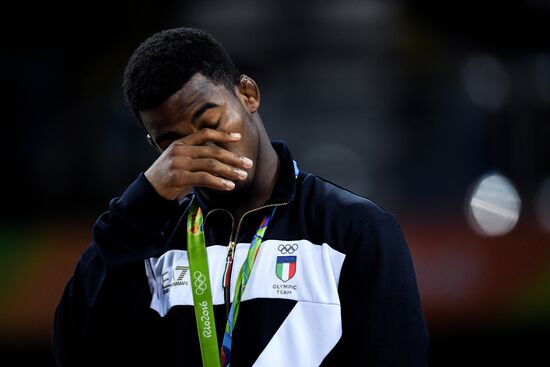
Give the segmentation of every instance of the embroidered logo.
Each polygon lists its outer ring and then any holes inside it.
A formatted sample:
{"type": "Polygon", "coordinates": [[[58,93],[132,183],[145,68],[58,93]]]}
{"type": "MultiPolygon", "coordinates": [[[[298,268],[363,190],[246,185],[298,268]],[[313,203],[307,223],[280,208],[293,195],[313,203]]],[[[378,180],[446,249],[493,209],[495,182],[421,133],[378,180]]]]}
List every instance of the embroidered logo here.
{"type": "Polygon", "coordinates": [[[278,278],[284,282],[286,282],[294,276],[296,272],[296,267],[297,263],[296,262],[297,256],[277,256],[276,269],[276,274],[278,278]]]}
{"type": "Polygon", "coordinates": [[[181,286],[187,286],[188,282],[184,278],[188,271],[190,267],[186,266],[177,265],[172,271],[163,272],[161,275],[161,279],[163,294],[167,294],[172,287],[181,286]]]}
{"type": "Polygon", "coordinates": [[[298,244],[294,243],[295,244],[290,244],[286,243],[288,244],[281,244],[278,246],[278,250],[281,254],[285,255],[287,254],[291,255],[292,254],[296,251],[298,250],[298,244]]]}

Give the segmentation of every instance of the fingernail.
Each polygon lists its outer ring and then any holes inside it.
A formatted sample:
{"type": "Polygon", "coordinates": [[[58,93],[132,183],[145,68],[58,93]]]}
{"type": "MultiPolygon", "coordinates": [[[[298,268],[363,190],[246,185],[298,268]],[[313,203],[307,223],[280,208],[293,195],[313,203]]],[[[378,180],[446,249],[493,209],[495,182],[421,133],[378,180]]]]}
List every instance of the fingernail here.
{"type": "Polygon", "coordinates": [[[231,190],[235,187],[235,183],[224,179],[222,179],[223,184],[225,185],[227,190],[231,190]]]}
{"type": "Polygon", "coordinates": [[[230,133],[230,135],[232,138],[239,139],[241,138],[241,134],[239,133],[230,133]]]}
{"type": "Polygon", "coordinates": [[[253,163],[253,161],[245,157],[241,157],[241,159],[244,164],[244,166],[248,168],[252,167],[253,163]]]}
{"type": "Polygon", "coordinates": [[[235,172],[238,174],[239,178],[244,179],[247,177],[247,172],[243,170],[237,169],[235,169],[235,172]]]}

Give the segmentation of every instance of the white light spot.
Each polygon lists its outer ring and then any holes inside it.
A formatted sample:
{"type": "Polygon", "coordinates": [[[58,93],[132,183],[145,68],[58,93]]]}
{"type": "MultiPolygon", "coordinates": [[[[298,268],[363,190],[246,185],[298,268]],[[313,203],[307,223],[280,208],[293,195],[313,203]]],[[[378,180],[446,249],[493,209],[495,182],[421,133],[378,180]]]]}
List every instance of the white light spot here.
{"type": "Polygon", "coordinates": [[[483,177],[475,184],[468,201],[468,213],[467,217],[473,229],[480,234],[490,236],[496,236],[503,235],[511,231],[517,223],[521,206],[521,200],[516,190],[510,180],[501,175],[495,174],[491,174],[483,177]]]}
{"type": "Polygon", "coordinates": [[[501,109],[506,101],[509,91],[510,82],[508,73],[503,65],[496,58],[485,55],[477,55],[469,58],[464,65],[463,74],[463,81],[466,92],[472,101],[477,105],[482,108],[495,111],[501,109]]]}
{"type": "Polygon", "coordinates": [[[550,177],[547,177],[541,184],[538,190],[535,201],[535,213],[538,221],[545,231],[550,232],[550,177]]]}

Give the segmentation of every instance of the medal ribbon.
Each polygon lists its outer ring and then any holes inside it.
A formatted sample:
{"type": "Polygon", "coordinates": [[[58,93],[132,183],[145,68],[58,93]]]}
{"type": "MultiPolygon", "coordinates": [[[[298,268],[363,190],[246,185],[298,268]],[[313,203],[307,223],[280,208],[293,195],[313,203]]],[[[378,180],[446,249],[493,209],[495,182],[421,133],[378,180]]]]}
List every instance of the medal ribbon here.
{"type": "MultiPolygon", "coordinates": [[[[230,367],[230,362],[233,330],[237,320],[242,295],[248,282],[265,233],[277,207],[275,205],[270,214],[264,217],[251,242],[246,259],[239,272],[236,284],[234,299],[228,315],[222,346],[218,355],[218,349],[216,329],[208,268],[206,248],[203,224],[203,216],[200,208],[194,199],[190,206],[187,223],[187,239],[193,298],[203,365],[205,367],[219,367],[221,362],[221,367],[230,367]]],[[[295,177],[298,178],[299,170],[297,164],[293,161],[295,177]]]]}
{"type": "Polygon", "coordinates": [[[218,353],[218,347],[216,330],[208,269],[207,257],[203,224],[203,216],[200,208],[194,200],[190,207],[187,223],[187,239],[192,290],[201,354],[204,367],[220,367],[220,360],[222,366],[229,366],[231,347],[232,333],[238,315],[241,297],[247,284],[264,235],[268,225],[275,212],[275,206],[270,214],[264,217],[251,242],[246,259],[238,275],[234,298],[227,321],[221,350],[218,353]]]}
{"type": "Polygon", "coordinates": [[[201,209],[193,199],[190,208],[187,221],[187,241],[192,292],[200,346],[202,359],[204,367],[220,367],[220,362],[218,351],[218,345],[215,320],[213,310],[213,305],[208,267],[208,261],[205,244],[205,239],[203,227],[203,217],[201,209]]]}
{"type": "Polygon", "coordinates": [[[240,271],[237,279],[234,298],[231,306],[226,325],[220,356],[222,366],[225,367],[230,365],[230,361],[232,342],[232,335],[234,327],[236,323],[239,311],[241,298],[250,277],[251,272],[257,256],[266,230],[275,212],[276,208],[275,206],[270,214],[264,217],[251,242],[246,259],[240,271]]]}

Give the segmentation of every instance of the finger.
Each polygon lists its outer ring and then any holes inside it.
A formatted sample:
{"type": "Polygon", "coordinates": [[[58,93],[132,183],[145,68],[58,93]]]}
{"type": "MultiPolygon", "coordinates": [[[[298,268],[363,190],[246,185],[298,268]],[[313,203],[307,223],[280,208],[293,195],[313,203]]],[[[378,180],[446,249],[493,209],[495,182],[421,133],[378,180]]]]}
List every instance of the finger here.
{"type": "Polygon", "coordinates": [[[183,144],[194,145],[201,145],[207,142],[227,143],[232,142],[238,141],[241,137],[241,133],[229,132],[225,132],[208,128],[203,128],[203,129],[175,141],[183,144]]]}
{"type": "Polygon", "coordinates": [[[175,147],[176,151],[176,154],[194,159],[207,158],[213,158],[230,166],[241,168],[248,168],[252,167],[253,163],[250,159],[239,155],[217,146],[196,146],[180,145],[175,147]]]}
{"type": "Polygon", "coordinates": [[[203,171],[199,172],[185,172],[181,171],[181,180],[185,183],[186,187],[188,185],[195,187],[200,187],[209,188],[217,190],[228,191],[233,190],[235,186],[235,183],[220,177],[217,177],[209,173],[203,171]]]}
{"type": "MultiPolygon", "coordinates": [[[[189,159],[181,162],[182,166],[180,169],[191,172],[206,172],[219,177],[225,178],[231,180],[242,180],[246,179],[248,175],[246,171],[230,166],[219,161],[213,158],[202,158],[200,159],[189,159]]],[[[174,168],[178,168],[176,165],[174,168]]]]}

